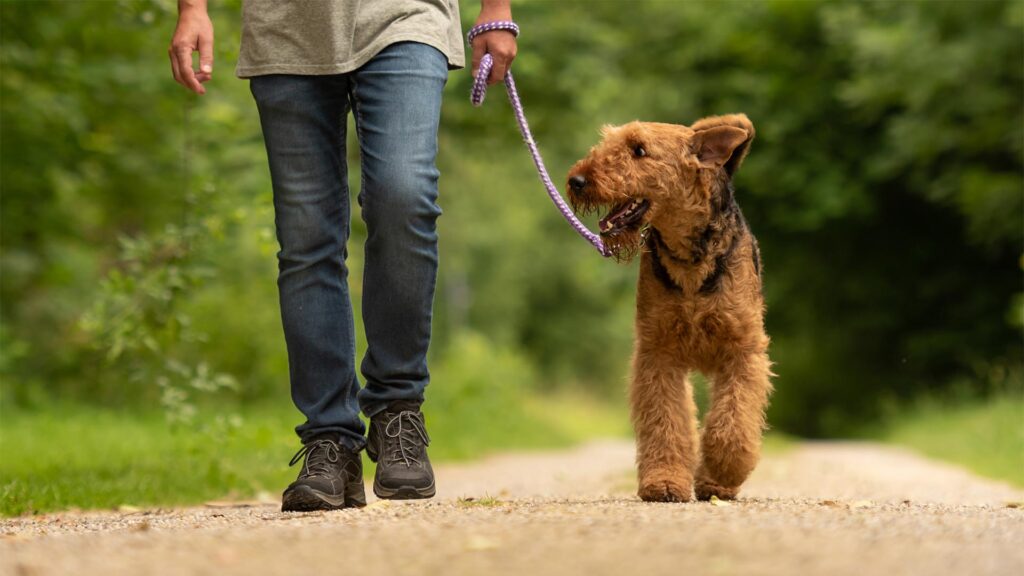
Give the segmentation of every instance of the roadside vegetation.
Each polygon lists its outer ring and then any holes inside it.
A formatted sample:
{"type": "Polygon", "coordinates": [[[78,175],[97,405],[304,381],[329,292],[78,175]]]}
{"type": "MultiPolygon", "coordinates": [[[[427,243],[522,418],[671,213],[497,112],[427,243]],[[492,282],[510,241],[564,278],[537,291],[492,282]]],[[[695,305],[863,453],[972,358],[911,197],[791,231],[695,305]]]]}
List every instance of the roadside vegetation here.
{"type": "Polygon", "coordinates": [[[908,447],[926,456],[965,467],[980,475],[1004,481],[1024,488],[1024,391],[1002,393],[993,397],[956,400],[928,398],[921,400],[899,413],[893,415],[875,436],[879,439],[908,447]]]}
{"type": "MultiPolygon", "coordinates": [[[[187,505],[213,500],[276,499],[298,471],[287,467],[289,458],[300,446],[292,430],[300,417],[285,396],[279,405],[246,406],[242,417],[209,406],[198,409],[195,420],[202,425],[169,425],[164,413],[150,409],[117,410],[61,404],[45,412],[4,412],[0,422],[0,516],[40,513],[74,508],[87,509],[187,505]]],[[[627,437],[629,424],[622,409],[565,392],[548,398],[530,397],[521,402],[498,406],[472,401],[453,408],[427,404],[425,412],[432,441],[429,452],[433,461],[442,462],[477,457],[498,451],[566,447],[592,437],[627,437]]],[[[364,456],[364,475],[372,478],[373,464],[364,456]]]]}

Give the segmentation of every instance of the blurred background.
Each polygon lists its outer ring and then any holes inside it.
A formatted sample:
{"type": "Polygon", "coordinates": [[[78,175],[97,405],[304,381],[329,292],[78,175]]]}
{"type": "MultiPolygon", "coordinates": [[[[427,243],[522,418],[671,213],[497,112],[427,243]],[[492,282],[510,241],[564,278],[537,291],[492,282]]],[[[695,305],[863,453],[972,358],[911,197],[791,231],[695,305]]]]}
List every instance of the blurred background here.
{"type": "MultiPolygon", "coordinates": [[[[1024,3],[1018,1],[788,2],[514,1],[514,16],[523,29],[514,71],[534,133],[555,181],[597,141],[599,127],[637,119],[688,124],[706,115],[745,111],[759,132],[751,153],[736,178],[738,198],[762,246],[771,351],[778,376],[769,416],[775,438],[870,438],[903,443],[993,476],[1024,485],[1024,282],[1024,3]]],[[[0,88],[0,513],[15,514],[62,508],[185,502],[279,491],[293,473],[284,466],[298,443],[290,429],[301,421],[288,395],[287,362],[278,312],[271,187],[256,110],[246,83],[232,76],[239,43],[239,0],[210,3],[216,34],[215,76],[203,98],[186,93],[171,77],[166,51],[176,20],[175,1],[1,2],[0,88]]],[[[457,70],[449,77],[440,138],[442,180],[441,261],[431,353],[433,379],[425,405],[437,459],[468,458],[499,449],[560,446],[594,436],[630,434],[624,399],[632,332],[636,267],[602,259],[566,225],[545,196],[500,88],[480,110],[469,106],[469,72],[457,70]]],[[[350,247],[351,286],[358,317],[364,226],[356,217],[350,247]]],[[[350,130],[351,187],[358,190],[358,148],[350,130]]],[[[461,3],[467,30],[479,11],[475,0],[461,3]]]]}

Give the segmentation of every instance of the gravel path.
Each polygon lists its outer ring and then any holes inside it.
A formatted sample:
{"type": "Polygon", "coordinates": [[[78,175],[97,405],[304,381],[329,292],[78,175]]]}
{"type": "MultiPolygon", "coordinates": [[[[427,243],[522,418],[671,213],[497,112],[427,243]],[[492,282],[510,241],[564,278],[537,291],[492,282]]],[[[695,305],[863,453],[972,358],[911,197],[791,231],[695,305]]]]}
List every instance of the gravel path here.
{"type": "Polygon", "coordinates": [[[575,574],[710,574],[945,575],[1024,574],[1024,492],[890,447],[859,443],[806,443],[784,453],[766,457],[736,503],[644,504],[633,495],[632,448],[628,442],[600,442],[560,453],[504,455],[469,464],[438,467],[438,497],[430,502],[373,502],[366,509],[306,514],[282,514],[274,502],[216,503],[189,509],[70,513],[0,521],[0,574],[27,575],[333,574],[525,574],[532,576],[575,574]]]}

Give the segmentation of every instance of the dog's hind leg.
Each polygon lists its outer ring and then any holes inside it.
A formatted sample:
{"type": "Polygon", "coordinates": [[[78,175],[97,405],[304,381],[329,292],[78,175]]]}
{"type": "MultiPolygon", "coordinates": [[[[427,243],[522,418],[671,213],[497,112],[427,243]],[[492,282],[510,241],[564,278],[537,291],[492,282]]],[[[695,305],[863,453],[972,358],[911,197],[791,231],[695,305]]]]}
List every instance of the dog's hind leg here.
{"type": "Polygon", "coordinates": [[[688,502],[692,499],[694,470],[697,464],[698,438],[696,422],[696,410],[686,369],[668,355],[636,351],[633,361],[633,376],[630,389],[631,415],[636,434],[639,489],[637,494],[646,501],[688,502]]]}
{"type": "Polygon", "coordinates": [[[741,485],[753,470],[759,458],[765,419],[764,412],[771,389],[771,363],[765,353],[753,354],[729,364],[714,376],[711,406],[706,418],[701,441],[702,449],[702,462],[697,474],[695,490],[698,500],[708,500],[713,496],[723,499],[735,498],[741,485]]]}

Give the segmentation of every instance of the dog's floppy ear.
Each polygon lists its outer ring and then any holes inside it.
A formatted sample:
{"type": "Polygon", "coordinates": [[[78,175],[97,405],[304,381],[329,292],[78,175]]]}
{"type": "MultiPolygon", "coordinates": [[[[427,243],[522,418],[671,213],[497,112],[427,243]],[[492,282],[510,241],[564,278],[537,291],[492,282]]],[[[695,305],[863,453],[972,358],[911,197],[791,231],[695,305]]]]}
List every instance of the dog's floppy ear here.
{"type": "Polygon", "coordinates": [[[692,127],[694,133],[692,138],[693,150],[702,163],[723,167],[730,176],[738,169],[748,152],[755,133],[753,125],[745,114],[734,114],[732,115],[709,117],[696,122],[692,127]]]}

